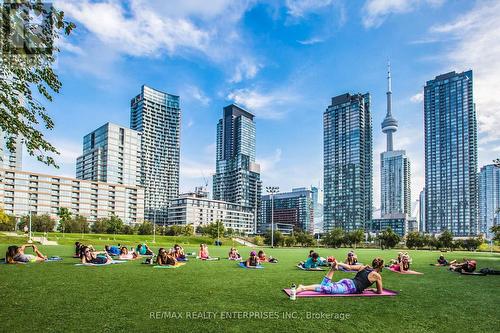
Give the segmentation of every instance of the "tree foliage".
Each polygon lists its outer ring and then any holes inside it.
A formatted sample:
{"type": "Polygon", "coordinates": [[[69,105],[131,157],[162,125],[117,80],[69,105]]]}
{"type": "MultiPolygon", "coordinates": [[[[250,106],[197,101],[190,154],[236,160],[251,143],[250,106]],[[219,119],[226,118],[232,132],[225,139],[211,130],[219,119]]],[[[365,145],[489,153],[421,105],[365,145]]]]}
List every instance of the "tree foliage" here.
{"type": "MultiPolygon", "coordinates": [[[[53,231],[56,224],[56,221],[51,218],[48,214],[44,214],[42,215],[32,215],[31,218],[32,231],[39,232],[49,232],[53,231]]],[[[21,217],[21,221],[19,225],[19,228],[24,228],[25,224],[29,226],[29,215],[28,215],[21,217]]]]}
{"type": "Polygon", "coordinates": [[[356,245],[362,242],[364,238],[365,233],[363,229],[359,229],[344,234],[344,244],[350,247],[352,247],[356,248],[356,245]]]}
{"type": "Polygon", "coordinates": [[[4,210],[0,209],[0,231],[11,231],[15,230],[16,220],[14,216],[9,215],[4,212],[4,210]]]}
{"type": "Polygon", "coordinates": [[[285,238],[283,234],[278,230],[275,230],[274,232],[274,236],[272,239],[271,235],[272,236],[271,230],[268,230],[264,235],[264,243],[267,245],[271,245],[273,239],[274,242],[274,246],[284,246],[284,242],[285,238]]]}
{"type": "Polygon", "coordinates": [[[406,236],[406,245],[409,249],[413,249],[422,248],[425,244],[425,237],[418,232],[409,232],[406,236]]]}
{"type": "Polygon", "coordinates": [[[68,218],[70,219],[61,219],[59,223],[58,230],[62,232],[71,233],[88,233],[90,230],[88,221],[86,217],[80,215],[76,215],[73,217],[68,218]]]}
{"type": "Polygon", "coordinates": [[[491,232],[494,233],[493,240],[499,242],[500,242],[500,225],[497,225],[490,228],[491,232]]]}
{"type": "Polygon", "coordinates": [[[442,232],[438,239],[439,241],[439,246],[443,248],[447,248],[452,249],[453,245],[453,235],[450,231],[446,230],[442,232]]]}
{"type": "Polygon", "coordinates": [[[382,249],[391,249],[393,248],[400,242],[401,238],[399,235],[394,232],[391,228],[387,228],[386,230],[382,231],[378,237],[381,242],[382,249]]]}
{"type": "Polygon", "coordinates": [[[298,243],[303,247],[309,247],[313,245],[314,243],[314,239],[312,235],[301,230],[301,231],[294,234],[294,236],[296,243],[298,243]]]}
{"type": "Polygon", "coordinates": [[[322,240],[322,242],[325,246],[337,248],[341,247],[344,241],[344,232],[343,230],[339,228],[335,228],[324,236],[322,240]]]}
{"type": "Polygon", "coordinates": [[[15,1],[4,1],[0,8],[0,26],[2,39],[0,57],[0,74],[2,78],[0,82],[0,130],[4,132],[7,138],[7,148],[11,151],[15,150],[16,141],[22,139],[29,154],[45,164],[57,166],[52,155],[57,154],[57,149],[43,136],[42,129],[51,130],[54,124],[44,105],[39,99],[48,102],[53,100],[52,93],[59,93],[62,85],[53,68],[55,57],[59,50],[55,45],[56,39],[60,37],[61,32],[68,36],[75,27],[75,24],[64,20],[64,13],[44,4],[39,0],[19,0],[15,1]],[[23,41],[23,46],[19,47],[12,41],[23,41]],[[38,26],[32,22],[41,22],[38,26]]]}

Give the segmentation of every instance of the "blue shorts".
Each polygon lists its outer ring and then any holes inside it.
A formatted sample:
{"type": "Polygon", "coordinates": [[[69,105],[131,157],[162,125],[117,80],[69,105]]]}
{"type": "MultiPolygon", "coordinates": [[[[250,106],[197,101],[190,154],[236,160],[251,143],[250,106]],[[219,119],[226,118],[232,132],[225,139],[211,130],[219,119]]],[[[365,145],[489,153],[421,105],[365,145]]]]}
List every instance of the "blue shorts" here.
{"type": "Polygon", "coordinates": [[[350,294],[357,293],[356,287],[352,279],[343,279],[337,282],[332,283],[329,278],[325,277],[318,288],[317,287],[315,291],[323,293],[332,294],[350,294]]]}

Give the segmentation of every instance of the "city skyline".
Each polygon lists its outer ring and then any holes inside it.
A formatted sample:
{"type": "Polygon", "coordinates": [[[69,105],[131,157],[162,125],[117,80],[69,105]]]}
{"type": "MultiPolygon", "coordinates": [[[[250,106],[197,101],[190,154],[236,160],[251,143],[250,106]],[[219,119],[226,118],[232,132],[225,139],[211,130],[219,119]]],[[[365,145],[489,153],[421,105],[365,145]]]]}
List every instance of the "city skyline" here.
{"type": "MultiPolygon", "coordinates": [[[[454,69],[458,71],[474,68],[476,82],[475,93],[480,132],[479,143],[479,167],[489,163],[498,155],[499,137],[494,131],[498,116],[490,111],[495,103],[491,99],[496,67],[487,61],[498,48],[485,49],[476,43],[465,44],[478,28],[490,37],[498,30],[490,29],[491,19],[500,10],[498,5],[488,6],[478,3],[442,1],[440,5],[410,5],[403,9],[388,8],[377,12],[368,1],[359,5],[340,3],[318,6],[299,5],[291,1],[273,8],[261,3],[246,6],[223,3],[210,11],[204,7],[194,10],[182,6],[174,19],[185,20],[204,33],[205,24],[211,24],[221,15],[232,13],[231,23],[240,35],[235,41],[259,41],[264,30],[271,30],[270,40],[261,40],[263,46],[254,48],[247,55],[254,59],[239,63],[235,58],[221,66],[213,53],[204,60],[207,48],[194,48],[186,41],[170,49],[164,44],[152,44],[151,53],[123,49],[104,36],[97,22],[92,30],[87,13],[118,13],[117,19],[133,26],[141,20],[136,9],[97,5],[83,0],[81,3],[61,3],[69,18],[75,20],[79,28],[79,35],[64,41],[58,65],[63,85],[62,92],[49,108],[56,122],[55,130],[47,135],[61,151],[60,170],[48,168],[31,160],[25,162],[25,169],[70,176],[74,176],[75,159],[81,152],[81,137],[106,121],[128,126],[128,100],[143,83],[181,96],[183,103],[181,142],[181,192],[203,184],[202,172],[207,176],[213,173],[214,139],[212,126],[222,106],[234,101],[256,113],[259,124],[257,132],[257,160],[262,166],[263,185],[277,185],[283,188],[317,185],[322,179],[321,113],[330,97],[345,90],[370,91],[372,97],[373,123],[380,123],[385,115],[385,86],[383,76],[387,59],[391,60],[395,74],[395,108],[401,111],[399,141],[395,148],[405,147],[412,162],[412,193],[419,193],[423,187],[423,122],[422,87],[428,78],[454,69]],[[362,62],[355,52],[358,44],[348,41],[355,35],[371,58],[362,62]],[[338,82],[316,84],[318,73],[334,75],[338,82]],[[484,53],[481,62],[475,53],[452,52],[455,46],[471,51],[472,45],[484,53]],[[466,22],[470,18],[463,37],[458,37],[454,23],[466,22]],[[264,50],[271,42],[283,46],[276,56],[264,50]],[[324,31],[327,15],[334,18],[335,29],[324,31]],[[89,58],[97,44],[101,56],[89,58]],[[416,22],[412,28],[403,25],[409,18],[416,22]],[[380,47],[383,36],[385,47],[383,51],[373,52],[380,47]],[[473,19],[480,13],[482,18],[479,23],[473,19]],[[392,35],[387,32],[399,30],[401,34],[392,35]],[[439,62],[432,55],[444,55],[439,62]],[[439,16],[442,23],[436,24],[434,18],[439,16]],[[341,25],[341,11],[346,14],[341,25]],[[278,60],[288,58],[287,64],[278,60]],[[106,109],[106,120],[101,112],[106,109]]],[[[379,161],[374,158],[374,205],[380,208],[379,161]]],[[[383,135],[375,131],[373,155],[379,155],[385,145],[383,135]]]]}

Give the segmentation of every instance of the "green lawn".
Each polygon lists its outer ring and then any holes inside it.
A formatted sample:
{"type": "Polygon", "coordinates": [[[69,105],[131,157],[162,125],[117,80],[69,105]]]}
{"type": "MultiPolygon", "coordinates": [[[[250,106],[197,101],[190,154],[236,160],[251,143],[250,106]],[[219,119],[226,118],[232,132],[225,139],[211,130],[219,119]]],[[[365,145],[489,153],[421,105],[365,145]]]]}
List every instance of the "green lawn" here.
{"type": "MultiPolygon", "coordinates": [[[[145,332],[149,331],[192,332],[198,331],[267,332],[324,331],[337,332],[456,332],[467,330],[478,332],[491,332],[500,326],[498,307],[500,303],[500,276],[462,276],[440,268],[428,266],[438,257],[439,252],[411,251],[414,262],[413,269],[426,273],[421,276],[402,276],[386,270],[382,272],[385,287],[400,291],[398,297],[354,298],[304,298],[290,301],[281,289],[295,283],[319,283],[324,273],[299,271],[293,266],[307,255],[309,249],[268,249],[267,253],[279,258],[279,264],[266,264],[263,270],[245,270],[226,260],[211,262],[192,260],[186,265],[177,269],[155,269],[136,261],[103,267],[90,267],[74,266],[77,260],[71,258],[73,247],[69,245],[39,247],[48,255],[59,255],[65,259],[61,262],[21,265],[0,265],[0,332],[25,332],[29,331],[64,332],[84,331],[91,332],[145,332]],[[295,319],[220,319],[223,312],[264,312],[279,317],[288,311],[295,319]],[[325,319],[307,319],[307,312],[330,314],[350,314],[346,320],[325,319]],[[215,313],[216,319],[187,319],[187,313],[204,311],[215,313]],[[153,312],[179,313],[183,318],[157,319],[150,318],[153,312]]],[[[451,259],[459,259],[466,255],[478,259],[478,267],[500,268],[499,254],[455,252],[446,255],[451,259]]],[[[359,250],[357,255],[365,264],[378,255],[387,260],[396,256],[397,251],[359,250]]],[[[319,254],[343,259],[348,249],[323,250],[319,254]]],[[[226,256],[229,247],[218,248],[211,246],[211,255],[226,256]]],[[[3,257],[8,244],[0,243],[0,257],[3,257]]],[[[349,277],[353,274],[338,272],[338,278],[349,277]]],[[[240,251],[246,255],[250,249],[240,246],[240,251]]],[[[188,252],[196,250],[196,245],[185,248],[188,252]]],[[[160,244],[167,247],[174,244],[160,244]]]]}

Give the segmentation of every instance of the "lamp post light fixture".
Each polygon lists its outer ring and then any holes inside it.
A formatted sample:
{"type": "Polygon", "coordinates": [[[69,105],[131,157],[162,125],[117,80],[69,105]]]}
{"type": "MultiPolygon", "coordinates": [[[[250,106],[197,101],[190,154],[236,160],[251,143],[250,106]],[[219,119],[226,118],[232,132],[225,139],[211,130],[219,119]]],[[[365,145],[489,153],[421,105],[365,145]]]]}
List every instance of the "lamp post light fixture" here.
{"type": "Polygon", "coordinates": [[[269,192],[271,199],[271,246],[273,249],[274,245],[274,195],[279,192],[279,187],[277,186],[266,186],[266,190],[268,194],[269,192]]]}

